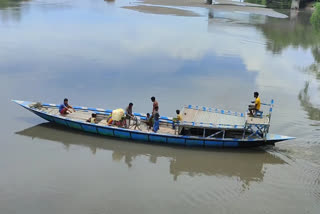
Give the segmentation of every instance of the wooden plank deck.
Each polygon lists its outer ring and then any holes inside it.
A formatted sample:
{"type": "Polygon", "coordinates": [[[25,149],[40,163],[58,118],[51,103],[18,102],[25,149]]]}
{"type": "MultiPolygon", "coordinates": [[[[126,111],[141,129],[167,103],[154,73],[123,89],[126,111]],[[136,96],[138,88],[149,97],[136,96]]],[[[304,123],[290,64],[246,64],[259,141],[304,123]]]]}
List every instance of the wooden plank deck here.
{"type": "MultiPolygon", "coordinates": [[[[85,121],[90,118],[93,112],[89,111],[77,110],[77,111],[70,114],[64,115],[64,117],[69,118],[74,120],[85,121]]],[[[175,134],[175,130],[171,128],[171,124],[168,124],[160,123],[160,128],[158,132],[158,133],[165,134],[175,134]]],[[[54,107],[43,107],[39,110],[41,110],[53,115],[57,115],[62,116],[59,112],[58,108],[54,107]]],[[[105,115],[98,115],[97,117],[98,123],[96,124],[104,126],[108,126],[106,120],[107,116],[105,115]]],[[[146,124],[142,119],[140,122],[140,128],[142,132],[144,132],[148,133],[153,132],[152,129],[148,129],[147,125],[146,124]]],[[[132,130],[138,130],[131,126],[129,129],[132,130]]],[[[112,125],[113,127],[117,127],[118,126],[112,125]]],[[[132,123],[134,121],[131,121],[131,125],[132,123]]]]}
{"type": "Polygon", "coordinates": [[[232,115],[218,113],[205,111],[193,109],[189,109],[185,108],[182,113],[183,119],[183,121],[199,123],[201,122],[204,123],[223,124],[233,125],[232,126],[236,125],[240,126],[245,124],[245,117],[236,116],[232,115]]]}
{"type": "MultiPolygon", "coordinates": [[[[232,126],[236,125],[239,126],[244,126],[246,122],[249,124],[265,124],[265,125],[269,124],[269,118],[265,116],[261,118],[255,117],[243,117],[232,115],[224,114],[193,109],[188,109],[184,108],[182,113],[183,117],[183,121],[199,123],[202,122],[202,123],[223,124],[228,124],[232,126]]],[[[90,111],[78,110],[75,112],[64,116],[68,118],[81,121],[85,121],[90,118],[92,113],[94,113],[90,111]]],[[[160,123],[160,128],[158,133],[165,134],[175,134],[175,130],[171,128],[171,124],[165,123],[160,123]]],[[[58,108],[54,107],[42,107],[41,110],[53,115],[57,115],[61,116],[58,110],[58,108]]],[[[98,125],[107,126],[106,115],[98,115],[97,119],[98,125]]],[[[153,129],[149,130],[145,122],[141,119],[140,128],[142,132],[152,132],[153,129]]],[[[130,127],[131,130],[135,130],[134,127],[130,127]]]]}

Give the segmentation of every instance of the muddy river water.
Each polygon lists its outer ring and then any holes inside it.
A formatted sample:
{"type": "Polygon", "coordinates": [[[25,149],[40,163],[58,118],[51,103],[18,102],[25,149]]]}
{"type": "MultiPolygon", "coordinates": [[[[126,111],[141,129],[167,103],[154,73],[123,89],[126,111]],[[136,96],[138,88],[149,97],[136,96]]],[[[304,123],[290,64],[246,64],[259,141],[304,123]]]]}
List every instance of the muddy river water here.
{"type": "Polygon", "coordinates": [[[309,22],[311,12],[303,9],[299,12],[273,11],[263,8],[250,9],[233,6],[209,6],[180,0],[158,2],[151,0],[138,3],[133,1],[67,0],[0,0],[0,101],[2,113],[1,122],[0,161],[0,214],[50,214],[63,213],[74,214],[123,213],[137,214],[146,213],[310,213],[320,213],[320,33],[313,29],[309,22]],[[274,146],[258,149],[232,150],[218,149],[207,151],[199,149],[169,147],[137,143],[85,134],[48,123],[12,103],[10,99],[15,99],[61,103],[64,97],[68,97],[71,104],[107,108],[123,108],[130,102],[134,102],[134,112],[149,112],[153,109],[149,97],[156,96],[159,102],[161,115],[174,116],[175,110],[186,104],[195,104],[239,111],[245,111],[254,91],[259,91],[263,102],[275,101],[270,132],[296,137],[295,140],[278,143],[274,146]]]}

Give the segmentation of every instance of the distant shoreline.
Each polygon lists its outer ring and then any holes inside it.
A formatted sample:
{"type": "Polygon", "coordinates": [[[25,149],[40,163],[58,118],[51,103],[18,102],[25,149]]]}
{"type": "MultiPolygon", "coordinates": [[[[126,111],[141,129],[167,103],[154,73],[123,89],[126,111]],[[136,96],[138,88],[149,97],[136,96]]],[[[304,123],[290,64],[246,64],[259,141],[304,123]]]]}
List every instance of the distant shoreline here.
{"type": "Polygon", "coordinates": [[[189,8],[205,8],[217,10],[221,11],[234,12],[242,12],[247,13],[267,16],[277,18],[287,18],[287,15],[277,12],[271,8],[267,8],[262,5],[247,3],[234,2],[230,0],[215,0],[216,4],[206,4],[204,0],[160,0],[162,1],[154,0],[137,0],[131,5],[121,7],[123,8],[141,12],[145,13],[158,14],[168,15],[185,16],[201,16],[201,14],[198,14],[189,8]]]}

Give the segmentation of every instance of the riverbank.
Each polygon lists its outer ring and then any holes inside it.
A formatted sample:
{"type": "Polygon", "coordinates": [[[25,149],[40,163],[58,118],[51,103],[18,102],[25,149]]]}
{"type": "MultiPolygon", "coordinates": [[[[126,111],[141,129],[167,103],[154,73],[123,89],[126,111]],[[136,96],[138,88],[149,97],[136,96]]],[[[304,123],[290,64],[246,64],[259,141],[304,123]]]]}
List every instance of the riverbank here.
{"type": "Polygon", "coordinates": [[[241,2],[235,2],[228,0],[220,0],[211,5],[206,3],[202,0],[163,0],[159,1],[155,0],[144,0],[140,1],[134,1],[133,5],[127,6],[121,8],[133,10],[146,13],[156,14],[184,16],[201,16],[201,14],[193,11],[192,8],[202,8],[213,9],[218,11],[233,12],[240,12],[259,15],[263,15],[276,18],[286,18],[288,17],[284,14],[277,12],[270,8],[266,8],[262,5],[253,4],[249,3],[241,2]]]}
{"type": "Polygon", "coordinates": [[[138,5],[137,5],[135,6],[125,6],[121,8],[123,8],[145,13],[159,14],[166,15],[186,16],[194,16],[192,17],[200,16],[200,15],[194,12],[187,10],[175,8],[171,8],[159,6],[138,5]]]}

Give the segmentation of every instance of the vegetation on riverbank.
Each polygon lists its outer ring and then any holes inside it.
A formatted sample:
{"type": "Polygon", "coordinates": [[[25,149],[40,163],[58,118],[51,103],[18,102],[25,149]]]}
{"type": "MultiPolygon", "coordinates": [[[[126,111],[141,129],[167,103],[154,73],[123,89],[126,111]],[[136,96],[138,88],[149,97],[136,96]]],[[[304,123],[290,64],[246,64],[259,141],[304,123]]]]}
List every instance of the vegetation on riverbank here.
{"type": "Polygon", "coordinates": [[[315,10],[312,15],[310,19],[311,23],[313,27],[316,31],[320,31],[320,2],[317,2],[315,5],[315,10]]]}
{"type": "Polygon", "coordinates": [[[22,3],[22,2],[26,2],[30,0],[13,0],[15,1],[11,0],[0,0],[0,8],[4,8],[15,7],[22,3]]]}
{"type": "Polygon", "coordinates": [[[251,3],[264,5],[269,8],[286,9],[290,8],[291,6],[291,0],[245,0],[245,2],[247,2],[251,3]]]}
{"type": "MultiPolygon", "coordinates": [[[[243,0],[246,2],[251,3],[264,5],[269,8],[280,9],[290,9],[292,5],[292,0],[243,0]]],[[[297,3],[299,3],[300,8],[304,8],[311,4],[313,2],[320,2],[320,0],[301,0],[297,3]]]]}

